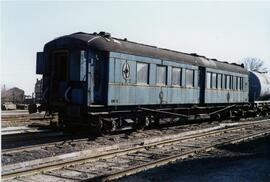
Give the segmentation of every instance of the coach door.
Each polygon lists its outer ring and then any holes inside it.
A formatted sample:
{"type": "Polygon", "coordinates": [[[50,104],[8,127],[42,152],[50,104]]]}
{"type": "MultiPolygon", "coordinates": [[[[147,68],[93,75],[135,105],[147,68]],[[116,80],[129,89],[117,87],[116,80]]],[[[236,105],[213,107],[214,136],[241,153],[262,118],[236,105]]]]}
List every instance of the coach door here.
{"type": "Polygon", "coordinates": [[[200,99],[200,104],[205,104],[205,83],[206,71],[205,67],[199,67],[198,81],[199,83],[200,92],[199,97],[200,97],[199,101],[200,99]]]}
{"type": "Polygon", "coordinates": [[[64,91],[66,88],[67,83],[68,79],[68,61],[69,57],[68,52],[67,50],[61,50],[57,51],[54,51],[52,55],[51,68],[51,75],[50,96],[50,100],[54,101],[61,100],[64,96],[64,91]]]}

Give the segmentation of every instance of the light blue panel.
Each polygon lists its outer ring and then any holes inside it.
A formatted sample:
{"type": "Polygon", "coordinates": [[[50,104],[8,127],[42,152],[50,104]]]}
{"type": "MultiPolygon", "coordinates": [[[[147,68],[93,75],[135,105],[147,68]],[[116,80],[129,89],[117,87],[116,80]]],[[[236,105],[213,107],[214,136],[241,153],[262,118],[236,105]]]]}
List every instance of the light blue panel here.
{"type": "Polygon", "coordinates": [[[81,89],[72,89],[71,92],[71,99],[72,103],[77,104],[83,104],[83,90],[81,89]]]}
{"type": "Polygon", "coordinates": [[[122,53],[110,52],[110,57],[122,59],[133,61],[138,61],[148,63],[161,64],[161,60],[159,59],[158,59],[147,57],[138,56],[126,54],[122,53]]]}
{"type": "Polygon", "coordinates": [[[182,86],[185,87],[186,85],[186,75],[185,72],[186,74],[186,69],[184,68],[182,68],[182,86]]]}
{"type": "Polygon", "coordinates": [[[120,55],[122,54],[115,52],[110,52],[110,57],[116,58],[120,58],[120,55]]]}
{"type": "Polygon", "coordinates": [[[206,72],[207,71],[218,73],[228,74],[236,76],[245,77],[249,76],[248,75],[239,73],[226,71],[218,69],[208,68],[206,68],[206,72]]]}
{"type": "Polygon", "coordinates": [[[88,61],[87,59],[88,63],[87,70],[88,71],[87,76],[87,103],[89,107],[94,101],[94,89],[95,85],[94,80],[94,70],[96,58],[96,52],[91,49],[89,49],[88,52],[88,61]]]}
{"type": "Polygon", "coordinates": [[[196,93],[196,89],[192,88],[187,88],[182,90],[184,90],[184,96],[183,94],[184,100],[183,98],[184,102],[185,103],[189,103],[187,104],[192,103],[197,103],[199,101],[197,91],[196,93]]]}
{"type": "Polygon", "coordinates": [[[193,69],[198,69],[198,66],[196,66],[188,64],[180,63],[177,61],[174,62],[173,60],[169,61],[168,60],[164,60],[163,63],[163,65],[171,66],[175,67],[179,67],[193,69]]]}
{"type": "Polygon", "coordinates": [[[174,103],[174,104],[183,102],[182,97],[181,99],[182,91],[180,87],[178,88],[172,88],[168,89],[168,98],[170,103],[174,103]]]}
{"type": "Polygon", "coordinates": [[[109,61],[109,82],[113,83],[115,80],[115,74],[114,76],[115,72],[115,62],[114,58],[110,58],[109,61]]]}
{"type": "Polygon", "coordinates": [[[244,81],[243,85],[244,83],[243,90],[244,92],[248,92],[249,90],[249,80],[248,76],[247,76],[243,78],[243,83],[244,81]]]}
{"type": "Polygon", "coordinates": [[[198,74],[198,70],[195,70],[194,73],[194,87],[197,88],[198,88],[198,79],[199,75],[198,74]]]}
{"type": "Polygon", "coordinates": [[[208,103],[230,103],[247,102],[248,100],[248,94],[247,92],[223,90],[217,90],[211,89],[213,90],[206,90],[205,97],[205,102],[208,103]],[[229,101],[227,100],[227,96],[229,92],[229,101]]]}
{"type": "Polygon", "coordinates": [[[119,98],[119,94],[115,93],[118,91],[118,93],[119,93],[118,89],[113,87],[115,86],[110,84],[108,86],[108,102],[107,100],[108,105],[116,105],[119,103],[114,100],[118,100],[119,98]]]}
{"type": "Polygon", "coordinates": [[[137,72],[136,66],[136,62],[132,61],[128,61],[123,59],[115,59],[114,70],[115,68],[114,75],[114,81],[110,83],[114,83],[131,84],[135,84],[136,82],[136,70],[137,72]],[[123,65],[127,62],[130,67],[130,74],[128,79],[124,79],[123,74],[123,65]]]}
{"type": "Polygon", "coordinates": [[[157,92],[157,87],[149,87],[150,93],[151,93],[149,97],[150,103],[151,104],[155,104],[160,102],[158,98],[159,98],[157,92]]]}
{"type": "Polygon", "coordinates": [[[172,68],[173,67],[169,66],[167,68],[167,85],[171,85],[172,73],[172,68]]]}
{"type": "Polygon", "coordinates": [[[230,102],[234,103],[236,100],[235,96],[236,96],[235,92],[234,91],[229,94],[231,94],[230,97],[230,102]]]}
{"type": "Polygon", "coordinates": [[[130,84],[136,84],[136,79],[137,81],[136,77],[137,77],[136,73],[137,71],[136,62],[132,61],[127,61],[128,65],[129,63],[130,69],[130,76],[128,80],[127,78],[127,83],[130,84]]]}
{"type": "Polygon", "coordinates": [[[137,87],[136,90],[136,100],[135,104],[140,105],[145,105],[150,103],[151,101],[150,102],[150,97],[151,93],[149,88],[143,87],[137,87]]]}
{"type": "Polygon", "coordinates": [[[122,71],[123,64],[125,63],[125,60],[119,59],[115,59],[115,73],[114,75],[115,79],[115,83],[121,83],[125,80],[123,80],[122,71]]]}
{"type": "Polygon", "coordinates": [[[159,104],[161,103],[160,94],[162,90],[163,96],[162,104],[180,104],[199,103],[199,90],[194,88],[185,88],[177,87],[179,88],[167,87],[161,87],[153,86],[153,87],[145,85],[145,86],[141,85],[141,86],[132,85],[110,84],[109,83],[108,105],[140,105],[159,104]]]}
{"type": "MultiPolygon", "coordinates": [[[[205,103],[216,103],[216,96],[217,98],[216,94],[216,93],[218,93],[213,90],[206,90],[205,93],[205,103]]],[[[219,96],[219,101],[222,103],[227,103],[226,96],[226,94],[224,94],[220,93],[219,96]]]]}
{"type": "Polygon", "coordinates": [[[156,65],[154,64],[150,64],[150,69],[149,73],[150,71],[149,85],[156,85],[156,65]]]}
{"type": "MultiPolygon", "coordinates": [[[[244,102],[248,102],[248,86],[247,88],[248,82],[248,75],[244,74],[226,71],[213,69],[211,68],[206,68],[206,71],[214,72],[216,73],[220,73],[224,75],[230,75],[242,77],[244,78],[244,83],[246,82],[247,84],[245,89],[245,83],[244,86],[244,90],[242,91],[238,90],[234,90],[216,89],[206,89],[205,96],[205,102],[208,103],[233,103],[244,102]],[[229,102],[227,99],[229,93],[229,102]]],[[[225,78],[224,80],[223,78],[223,84],[224,82],[225,78]]]]}
{"type": "Polygon", "coordinates": [[[169,89],[171,88],[166,87],[164,92],[165,94],[164,99],[165,103],[163,104],[170,104],[169,97],[169,89]]]}
{"type": "Polygon", "coordinates": [[[110,84],[108,90],[109,90],[108,97],[108,105],[135,105],[135,92],[136,88],[133,86],[127,86],[114,84],[110,84]]]}
{"type": "Polygon", "coordinates": [[[119,96],[118,101],[119,99],[118,105],[132,105],[136,102],[135,95],[136,88],[131,86],[120,86],[119,89],[119,96]]]}
{"type": "Polygon", "coordinates": [[[155,95],[154,102],[157,104],[162,104],[160,103],[164,104],[167,104],[168,102],[167,89],[164,87],[155,87],[155,95]],[[162,91],[163,95],[163,98],[161,99],[160,95],[162,91]]]}

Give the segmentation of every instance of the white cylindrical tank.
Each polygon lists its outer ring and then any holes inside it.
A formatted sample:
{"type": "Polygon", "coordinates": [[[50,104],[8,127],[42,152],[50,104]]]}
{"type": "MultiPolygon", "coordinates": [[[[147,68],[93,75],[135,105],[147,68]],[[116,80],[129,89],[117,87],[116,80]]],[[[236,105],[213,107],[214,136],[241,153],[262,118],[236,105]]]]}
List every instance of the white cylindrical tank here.
{"type": "Polygon", "coordinates": [[[249,83],[249,96],[251,101],[261,100],[265,100],[270,99],[270,75],[267,73],[261,73],[252,71],[250,72],[249,83]]]}

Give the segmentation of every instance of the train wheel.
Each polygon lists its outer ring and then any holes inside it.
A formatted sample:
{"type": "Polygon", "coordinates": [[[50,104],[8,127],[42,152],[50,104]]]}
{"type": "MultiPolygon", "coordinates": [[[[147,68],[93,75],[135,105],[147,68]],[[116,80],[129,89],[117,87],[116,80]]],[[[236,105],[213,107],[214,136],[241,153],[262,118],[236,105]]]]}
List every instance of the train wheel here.
{"type": "Polygon", "coordinates": [[[143,130],[150,125],[150,121],[148,117],[144,117],[146,118],[138,118],[138,121],[136,126],[136,130],[141,131],[143,130]]]}
{"type": "Polygon", "coordinates": [[[103,123],[102,119],[98,118],[91,118],[90,130],[91,134],[97,135],[98,136],[102,135],[103,123]]]}

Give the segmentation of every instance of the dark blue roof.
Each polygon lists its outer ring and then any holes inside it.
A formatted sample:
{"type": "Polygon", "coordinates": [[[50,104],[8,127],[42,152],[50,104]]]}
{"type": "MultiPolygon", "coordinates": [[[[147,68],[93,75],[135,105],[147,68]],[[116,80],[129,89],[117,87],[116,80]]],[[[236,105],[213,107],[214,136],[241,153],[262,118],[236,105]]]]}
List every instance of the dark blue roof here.
{"type": "Polygon", "coordinates": [[[125,39],[120,39],[111,37],[110,34],[103,33],[99,34],[92,34],[79,32],[72,34],[68,35],[57,38],[50,42],[46,44],[44,49],[48,48],[53,49],[59,47],[75,48],[84,47],[90,47],[96,50],[105,51],[110,51],[131,54],[133,55],[149,57],[166,60],[178,62],[200,66],[205,67],[224,70],[234,72],[248,74],[248,71],[241,66],[237,64],[217,61],[216,59],[211,59],[195,54],[191,54],[170,50],[147,45],[129,41],[125,39]]]}

